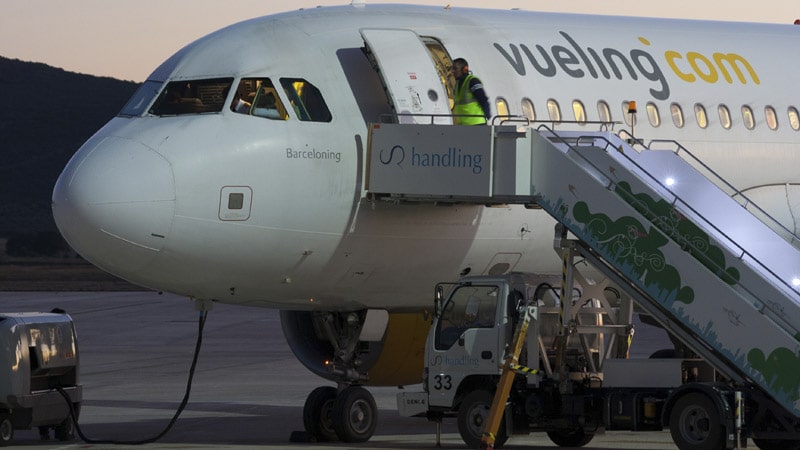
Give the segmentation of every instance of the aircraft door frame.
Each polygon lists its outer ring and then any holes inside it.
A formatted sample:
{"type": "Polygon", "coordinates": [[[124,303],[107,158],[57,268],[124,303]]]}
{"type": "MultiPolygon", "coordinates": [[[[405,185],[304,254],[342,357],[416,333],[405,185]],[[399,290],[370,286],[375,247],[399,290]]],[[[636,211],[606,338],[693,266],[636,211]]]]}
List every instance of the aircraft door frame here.
{"type": "Polygon", "coordinates": [[[426,43],[430,38],[421,38],[414,30],[404,29],[378,29],[364,28],[359,30],[364,42],[367,55],[380,76],[394,113],[400,123],[453,124],[452,120],[448,92],[438,66],[434,61],[426,43]]]}
{"type": "Polygon", "coordinates": [[[427,49],[434,63],[442,83],[447,91],[448,101],[448,105],[451,111],[454,105],[455,89],[456,80],[453,71],[453,60],[446,48],[439,39],[428,36],[422,36],[421,38],[427,49]]]}

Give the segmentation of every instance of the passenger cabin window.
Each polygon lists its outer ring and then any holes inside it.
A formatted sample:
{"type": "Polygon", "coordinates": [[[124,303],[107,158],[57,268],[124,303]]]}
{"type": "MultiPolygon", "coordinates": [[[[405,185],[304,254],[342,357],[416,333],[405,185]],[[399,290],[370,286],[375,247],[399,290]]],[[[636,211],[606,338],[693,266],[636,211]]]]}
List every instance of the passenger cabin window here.
{"type": "Polygon", "coordinates": [[[218,113],[222,110],[233,80],[232,78],[220,78],[214,79],[179,81],[174,81],[167,84],[149,112],[154,115],[161,116],[212,113],[218,113]]]}
{"type": "Polygon", "coordinates": [[[575,119],[575,121],[581,124],[585,124],[587,120],[585,108],[582,102],[578,100],[574,100],[572,103],[572,107],[575,119]]]}
{"type": "Polygon", "coordinates": [[[597,102],[597,108],[599,117],[602,122],[608,123],[612,122],[611,111],[609,106],[607,102],[601,100],[597,102]]]}
{"type": "Polygon", "coordinates": [[[510,116],[510,111],[508,106],[508,102],[502,97],[497,97],[495,101],[497,113],[498,116],[510,116]]]}
{"type": "Polygon", "coordinates": [[[682,109],[679,104],[673,102],[670,106],[670,110],[673,122],[676,128],[681,128],[685,125],[685,121],[682,109]]]}
{"type": "Polygon", "coordinates": [[[741,109],[742,112],[743,122],[745,126],[748,130],[753,130],[755,127],[755,119],[752,108],[747,105],[743,105],[741,109]]]}
{"type": "Polygon", "coordinates": [[[798,108],[793,107],[789,107],[787,111],[791,128],[796,131],[800,131],[800,114],[797,109],[798,108]]]}
{"type": "Polygon", "coordinates": [[[652,102],[648,102],[646,106],[647,116],[648,116],[648,120],[651,126],[655,127],[659,127],[661,122],[660,115],[659,111],[656,104],[652,102]]]}
{"type": "Polygon", "coordinates": [[[278,92],[269,78],[243,78],[240,82],[230,107],[232,111],[243,114],[266,118],[276,120],[288,120],[288,115],[286,109],[278,94],[278,92]]]}
{"type": "Polygon", "coordinates": [[[326,122],[330,122],[332,118],[331,114],[319,90],[312,84],[304,79],[288,78],[281,78],[280,82],[289,100],[291,106],[300,121],[326,122]]]}
{"type": "Polygon", "coordinates": [[[530,121],[535,121],[536,117],[535,110],[533,103],[529,98],[522,98],[521,105],[522,111],[525,117],[530,121]]]}
{"type": "Polygon", "coordinates": [[[721,126],[726,129],[730,129],[732,125],[732,121],[730,111],[726,105],[720,104],[718,107],[718,113],[721,126]]]}
{"type": "Polygon", "coordinates": [[[147,80],[136,91],[119,113],[119,115],[128,117],[141,116],[146,110],[146,109],[158,95],[163,82],[151,80],[147,80]]]}
{"type": "Polygon", "coordinates": [[[775,110],[772,106],[765,106],[765,114],[766,122],[768,126],[771,130],[777,130],[778,126],[778,121],[777,114],[775,110]]]}
{"type": "Polygon", "coordinates": [[[561,122],[561,114],[560,107],[557,101],[553,99],[548,99],[547,104],[548,114],[551,121],[557,122],[561,122]]]}
{"type": "Polygon", "coordinates": [[[694,104],[694,110],[697,123],[699,127],[703,129],[707,128],[708,124],[708,119],[705,107],[699,103],[694,104]]]}

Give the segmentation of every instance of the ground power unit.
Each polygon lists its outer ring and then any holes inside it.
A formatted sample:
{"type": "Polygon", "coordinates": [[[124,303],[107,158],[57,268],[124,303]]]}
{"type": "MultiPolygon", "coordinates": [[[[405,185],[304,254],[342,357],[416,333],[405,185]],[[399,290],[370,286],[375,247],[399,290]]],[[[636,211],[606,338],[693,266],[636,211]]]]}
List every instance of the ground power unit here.
{"type": "Polygon", "coordinates": [[[13,440],[14,430],[38,428],[42,437],[49,437],[50,429],[54,430],[56,438],[60,440],[72,440],[74,425],[70,415],[69,405],[59,389],[68,397],[77,412],[82,399],[82,388],[79,383],[79,363],[77,339],[72,319],[68,314],[54,312],[50,313],[0,313],[0,445],[6,445],[13,440]]]}

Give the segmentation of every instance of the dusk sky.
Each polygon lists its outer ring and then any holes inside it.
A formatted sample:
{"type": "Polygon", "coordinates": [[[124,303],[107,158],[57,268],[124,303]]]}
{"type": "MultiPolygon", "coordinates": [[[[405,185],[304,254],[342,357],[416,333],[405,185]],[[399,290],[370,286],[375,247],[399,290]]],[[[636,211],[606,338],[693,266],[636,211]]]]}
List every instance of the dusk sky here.
{"type": "MultiPolygon", "coordinates": [[[[227,25],[254,17],[303,8],[349,4],[351,0],[238,0],[231,2],[215,0],[148,0],[126,1],[98,0],[3,0],[0,9],[0,56],[35,62],[41,62],[71,71],[141,82],[164,60],[189,42],[227,25]]],[[[501,9],[519,8],[534,11],[554,11],[578,13],[762,22],[790,24],[800,17],[800,4],[795,0],[756,2],[749,0],[729,0],[725,2],[689,0],[497,0],[493,1],[465,0],[418,0],[411,2],[384,0],[366,0],[367,3],[410,3],[457,7],[491,7],[501,9]]]]}

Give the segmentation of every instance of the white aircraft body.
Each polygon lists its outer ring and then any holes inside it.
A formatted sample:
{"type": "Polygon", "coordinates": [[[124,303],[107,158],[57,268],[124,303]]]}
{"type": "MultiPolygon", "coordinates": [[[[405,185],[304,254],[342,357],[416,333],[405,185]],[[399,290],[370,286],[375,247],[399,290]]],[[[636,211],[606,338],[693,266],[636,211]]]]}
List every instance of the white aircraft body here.
{"type": "MultiPolygon", "coordinates": [[[[197,299],[283,310],[284,334],[297,355],[312,371],[346,386],[353,384],[398,385],[419,382],[427,323],[422,312],[431,307],[433,284],[465,274],[500,273],[513,270],[547,274],[560,273],[560,261],[552,249],[554,221],[544,212],[516,206],[395,202],[370,197],[365,189],[368,125],[397,113],[448,114],[446,77],[455,57],[465,57],[487,91],[495,114],[520,116],[561,129],[595,130],[612,122],[643,140],[666,139],[679,142],[795,233],[800,212],[800,105],[794,77],[799,70],[795,56],[800,27],[450,8],[356,4],[283,13],[235,24],[191,43],[157,68],[121,112],[80,148],[59,178],[53,194],[53,212],[61,233],[82,256],[102,269],[136,284],[197,299]],[[638,104],[637,123],[630,127],[629,100],[638,104]]],[[[324,420],[305,410],[313,432],[324,420]]],[[[332,400],[327,392],[310,396],[309,403],[332,400]]]]}

